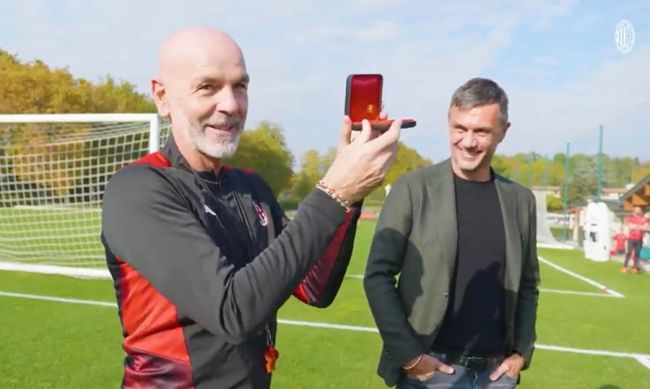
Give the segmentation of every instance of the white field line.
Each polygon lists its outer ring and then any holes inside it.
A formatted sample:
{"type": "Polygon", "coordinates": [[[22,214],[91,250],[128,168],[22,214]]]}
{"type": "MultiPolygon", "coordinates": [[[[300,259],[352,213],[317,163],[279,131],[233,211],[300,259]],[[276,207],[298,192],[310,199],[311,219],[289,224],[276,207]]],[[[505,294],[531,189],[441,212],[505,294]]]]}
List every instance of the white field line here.
{"type": "Polygon", "coordinates": [[[372,327],[368,327],[336,324],[319,322],[311,322],[290,320],[278,319],[278,323],[290,325],[312,327],[319,328],[336,329],[354,331],[361,332],[365,332],[378,333],[377,328],[372,327]]]}
{"type": "MultiPolygon", "coordinates": [[[[44,274],[66,275],[80,278],[101,279],[110,279],[110,274],[106,268],[95,268],[91,269],[68,266],[63,266],[39,264],[31,264],[4,262],[0,262],[0,270],[19,271],[32,272],[44,274]]],[[[540,292],[578,295],[582,296],[599,297],[625,297],[622,295],[595,282],[595,285],[608,294],[554,289],[540,288],[540,292]]],[[[553,267],[557,266],[559,271],[567,272],[573,276],[583,277],[573,273],[554,264],[546,263],[553,267]]],[[[364,276],[359,274],[348,274],[344,278],[357,279],[363,279],[364,276]]]]}
{"type": "Polygon", "coordinates": [[[18,271],[29,272],[44,274],[50,274],[63,275],[83,278],[102,279],[110,279],[111,277],[107,268],[81,268],[70,266],[44,265],[45,264],[29,264],[13,262],[0,262],[0,270],[18,271]]]}
{"type": "Polygon", "coordinates": [[[571,347],[567,347],[548,345],[536,344],[535,347],[539,349],[554,351],[567,352],[580,354],[601,356],[620,357],[635,358],[633,359],[642,358],[650,358],[650,355],[636,353],[616,352],[604,350],[582,349],[575,348],[571,347]]]}
{"type": "MultiPolygon", "coordinates": [[[[4,262],[0,262],[0,270],[25,271],[46,274],[55,274],[64,275],[82,278],[99,279],[110,279],[110,274],[106,268],[94,268],[92,269],[69,266],[62,266],[39,264],[31,264],[4,262]]],[[[595,281],[564,268],[544,258],[539,257],[540,262],[591,285],[608,294],[608,296],[622,298],[625,296],[595,281]]],[[[594,297],[605,297],[605,295],[594,293],[565,290],[539,288],[543,292],[578,295],[594,297]]],[[[363,275],[357,274],[349,274],[344,277],[354,279],[363,279],[363,275]]]]}
{"type": "MultiPolygon", "coordinates": [[[[549,345],[535,344],[536,348],[543,350],[565,352],[589,355],[604,356],[635,359],[644,366],[650,369],[650,355],[637,353],[616,352],[604,350],[582,349],[549,345]]],[[[99,306],[115,308],[117,307],[116,303],[103,301],[75,299],[41,295],[8,292],[0,291],[0,296],[37,300],[67,303],[99,306]]],[[[339,324],[278,319],[278,323],[306,327],[333,329],[362,332],[378,333],[377,329],[373,327],[356,326],[339,324]]]]}
{"type": "Polygon", "coordinates": [[[593,286],[594,286],[608,294],[618,297],[624,297],[624,295],[609,288],[595,281],[571,271],[560,266],[544,258],[539,257],[539,261],[559,271],[569,275],[582,281],[593,286]]]}
{"type": "Polygon", "coordinates": [[[635,358],[636,360],[647,368],[650,369],[650,357],[642,355],[637,355],[635,358]]]}
{"type": "MultiPolygon", "coordinates": [[[[555,289],[543,288],[539,288],[540,292],[552,293],[563,294],[567,294],[583,296],[595,297],[616,298],[620,298],[624,296],[617,294],[610,294],[590,292],[586,292],[567,290],[555,289]]],[[[346,278],[355,279],[363,279],[364,275],[355,274],[345,275],[346,278]]]]}
{"type": "Polygon", "coordinates": [[[548,293],[567,294],[593,297],[616,298],[622,298],[623,296],[611,294],[607,294],[599,292],[586,292],[567,290],[555,289],[543,288],[539,288],[540,291],[548,293]]]}
{"type": "Polygon", "coordinates": [[[87,300],[68,298],[50,296],[29,294],[8,292],[0,291],[0,296],[9,297],[28,299],[35,300],[39,300],[65,303],[78,304],[101,306],[117,308],[117,303],[93,300],[87,300]]]}

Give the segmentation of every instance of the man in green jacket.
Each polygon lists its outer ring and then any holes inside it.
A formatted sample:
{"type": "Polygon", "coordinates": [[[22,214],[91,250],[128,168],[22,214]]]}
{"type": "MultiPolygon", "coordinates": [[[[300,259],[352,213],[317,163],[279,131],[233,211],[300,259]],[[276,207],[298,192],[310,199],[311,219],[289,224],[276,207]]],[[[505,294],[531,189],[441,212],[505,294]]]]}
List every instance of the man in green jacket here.
{"type": "Polygon", "coordinates": [[[393,186],[381,212],[367,263],[364,285],[371,309],[383,341],[378,372],[389,387],[397,384],[398,388],[510,388],[516,385],[520,371],[529,365],[534,348],[536,313],[538,301],[539,268],[536,250],[536,209],[534,197],[531,191],[495,173],[490,164],[498,145],[504,138],[509,127],[506,94],[493,80],[474,78],[458,88],[452,97],[448,117],[448,125],[451,159],[402,177],[393,186]]]}

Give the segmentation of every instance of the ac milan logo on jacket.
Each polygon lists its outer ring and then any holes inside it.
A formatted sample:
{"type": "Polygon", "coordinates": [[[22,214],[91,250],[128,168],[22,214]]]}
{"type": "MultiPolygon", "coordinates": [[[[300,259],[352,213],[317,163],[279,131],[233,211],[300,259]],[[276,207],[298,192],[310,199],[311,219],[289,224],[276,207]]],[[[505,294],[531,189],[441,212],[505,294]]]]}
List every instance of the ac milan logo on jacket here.
{"type": "Polygon", "coordinates": [[[264,211],[257,203],[253,203],[254,210],[257,215],[261,225],[263,226],[267,226],[268,224],[268,219],[264,211]]]}

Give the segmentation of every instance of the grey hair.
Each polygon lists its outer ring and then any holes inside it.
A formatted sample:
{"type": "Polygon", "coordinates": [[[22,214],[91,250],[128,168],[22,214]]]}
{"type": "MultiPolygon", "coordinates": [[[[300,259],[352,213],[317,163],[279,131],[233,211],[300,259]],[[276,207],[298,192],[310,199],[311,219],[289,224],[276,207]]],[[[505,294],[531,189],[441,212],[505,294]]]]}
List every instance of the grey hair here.
{"type": "Polygon", "coordinates": [[[457,89],[452,96],[449,109],[456,107],[462,109],[470,109],[475,107],[493,104],[499,104],[501,124],[505,125],[508,121],[508,98],[505,92],[497,83],[492,80],[483,78],[473,78],[468,81],[457,89]]]}

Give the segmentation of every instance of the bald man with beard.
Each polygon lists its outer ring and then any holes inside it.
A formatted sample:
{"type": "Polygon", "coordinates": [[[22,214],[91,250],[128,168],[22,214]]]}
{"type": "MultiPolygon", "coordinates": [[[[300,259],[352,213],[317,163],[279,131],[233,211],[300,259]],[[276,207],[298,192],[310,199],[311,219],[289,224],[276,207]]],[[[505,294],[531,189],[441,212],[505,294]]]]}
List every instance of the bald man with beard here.
{"type": "Polygon", "coordinates": [[[112,274],[124,337],[123,348],[126,352],[122,388],[269,388],[277,354],[275,347],[277,309],[292,295],[311,306],[326,307],[332,302],[340,286],[350,258],[361,200],[381,183],[396,152],[401,122],[397,119],[388,131],[376,134],[365,121],[362,132],[352,140],[350,119],[344,117],[337,157],[317,187],[304,199],[292,221],[288,220],[266,182],[253,172],[224,166],[222,160],[235,152],[247,115],[249,77],[242,52],[236,42],[224,32],[208,28],[191,28],[177,32],[161,46],[158,77],[150,84],[159,114],[171,122],[171,136],[162,150],[148,155],[115,173],[105,190],[102,220],[102,237],[109,269],[112,274]]]}

